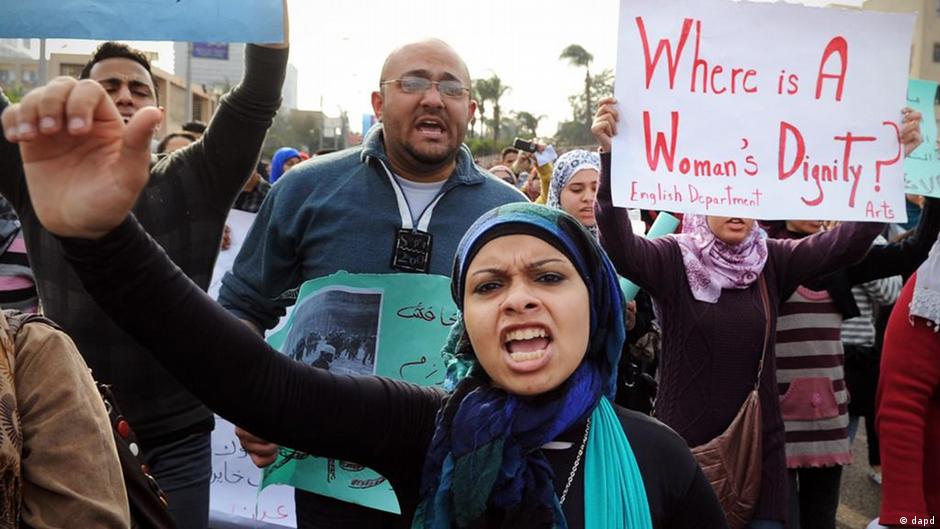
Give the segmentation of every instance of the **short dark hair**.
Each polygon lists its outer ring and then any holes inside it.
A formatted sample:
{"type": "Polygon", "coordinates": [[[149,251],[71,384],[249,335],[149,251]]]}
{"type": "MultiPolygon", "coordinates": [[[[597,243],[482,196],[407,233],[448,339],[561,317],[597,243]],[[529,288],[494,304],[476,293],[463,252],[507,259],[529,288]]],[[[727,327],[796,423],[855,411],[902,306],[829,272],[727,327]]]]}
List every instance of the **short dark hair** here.
{"type": "Polygon", "coordinates": [[[509,146],[502,149],[501,154],[501,159],[505,158],[507,154],[512,153],[516,153],[517,155],[520,151],[516,148],[511,146],[509,146]]]}
{"type": "Polygon", "coordinates": [[[203,122],[198,120],[194,120],[184,123],[181,127],[183,131],[191,133],[202,134],[206,131],[207,125],[203,122]]]}
{"type": "Polygon", "coordinates": [[[131,47],[126,44],[112,41],[101,43],[93,53],[91,58],[84,66],[80,74],[80,79],[86,79],[90,78],[91,70],[95,64],[107,59],[116,58],[123,58],[132,60],[143,66],[150,76],[153,85],[155,98],[159,104],[159,94],[157,80],[151,68],[150,62],[147,56],[141,51],[131,47]]]}
{"type": "Polygon", "coordinates": [[[184,138],[188,139],[192,142],[196,142],[197,138],[191,134],[186,132],[179,132],[175,133],[171,133],[166,136],[161,140],[156,149],[156,154],[164,153],[170,140],[174,138],[184,138]]]}

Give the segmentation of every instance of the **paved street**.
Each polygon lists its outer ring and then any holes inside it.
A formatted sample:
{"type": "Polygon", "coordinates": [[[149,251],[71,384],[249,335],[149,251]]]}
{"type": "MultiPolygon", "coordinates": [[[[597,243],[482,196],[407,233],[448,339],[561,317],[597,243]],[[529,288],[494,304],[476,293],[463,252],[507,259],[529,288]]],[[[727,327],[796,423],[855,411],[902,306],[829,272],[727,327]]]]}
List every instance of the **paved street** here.
{"type": "Polygon", "coordinates": [[[878,513],[880,498],[880,487],[868,478],[867,449],[867,437],[863,425],[861,425],[853,447],[855,463],[845,468],[842,477],[841,500],[837,517],[837,529],[864,529],[867,525],[878,513]]]}

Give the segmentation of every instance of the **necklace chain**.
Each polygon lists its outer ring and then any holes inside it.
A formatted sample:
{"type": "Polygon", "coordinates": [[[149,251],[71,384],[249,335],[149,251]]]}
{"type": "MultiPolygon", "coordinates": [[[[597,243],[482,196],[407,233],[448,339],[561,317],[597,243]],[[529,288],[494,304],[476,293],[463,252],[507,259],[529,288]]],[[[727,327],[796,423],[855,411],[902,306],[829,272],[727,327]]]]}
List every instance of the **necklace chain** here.
{"type": "Polygon", "coordinates": [[[566,483],[559,500],[559,504],[563,505],[578,469],[585,450],[591,425],[591,418],[589,415],[586,425],[584,435],[582,441],[566,483]]]}

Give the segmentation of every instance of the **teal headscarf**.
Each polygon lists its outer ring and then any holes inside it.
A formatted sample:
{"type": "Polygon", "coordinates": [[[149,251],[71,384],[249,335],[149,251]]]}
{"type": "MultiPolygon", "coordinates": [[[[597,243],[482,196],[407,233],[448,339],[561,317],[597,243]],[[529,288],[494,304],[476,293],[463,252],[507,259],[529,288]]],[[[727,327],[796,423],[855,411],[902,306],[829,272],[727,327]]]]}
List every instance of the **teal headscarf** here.
{"type": "Polygon", "coordinates": [[[423,473],[420,503],[413,522],[414,529],[446,529],[478,527],[515,527],[561,529],[567,526],[553,483],[553,472],[540,447],[590,417],[591,427],[584,463],[585,479],[585,526],[594,529],[652,529],[646,493],[634,456],[610,402],[616,387],[616,370],[625,338],[624,302],[613,266],[592,235],[578,221],[561,211],[533,204],[519,203],[499,207],[485,214],[466,232],[455,257],[452,291],[458,307],[463,308],[466,269],[476,252],[491,239],[510,234],[527,234],[544,240],[568,256],[587,287],[591,306],[589,341],[584,361],[561,387],[537,398],[521,398],[494,387],[478,362],[460,323],[454,329],[445,351],[450,360],[449,381],[454,390],[439,415],[423,473]]]}

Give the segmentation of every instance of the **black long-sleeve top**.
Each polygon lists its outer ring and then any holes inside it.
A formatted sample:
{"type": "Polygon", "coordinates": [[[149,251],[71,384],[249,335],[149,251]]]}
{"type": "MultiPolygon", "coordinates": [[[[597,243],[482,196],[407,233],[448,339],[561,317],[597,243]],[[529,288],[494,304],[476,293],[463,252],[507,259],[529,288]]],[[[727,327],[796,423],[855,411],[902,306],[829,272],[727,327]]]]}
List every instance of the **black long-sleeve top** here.
{"type": "MultiPolygon", "coordinates": [[[[171,257],[201,288],[208,288],[228,212],[255,166],[266,134],[281,104],[281,91],[288,61],[288,50],[249,45],[245,49],[245,75],[239,84],[223,97],[202,138],[189,146],[164,157],[155,157],[151,164],[149,181],[134,207],[134,214],[171,257]]],[[[44,314],[61,326],[75,342],[98,381],[112,385],[116,399],[146,448],[192,434],[212,430],[213,414],[182,388],[143,350],[102,313],[64,261],[58,241],[42,227],[31,204],[18,146],[0,136],[0,192],[9,200],[19,215],[44,314]]],[[[9,104],[0,90],[0,112],[9,104]]]]}
{"type": "Polygon", "coordinates": [[[940,199],[928,197],[922,214],[913,235],[901,241],[883,246],[874,246],[863,260],[847,268],[846,271],[849,283],[853,286],[881,278],[895,275],[910,276],[926,259],[940,231],[940,199]]]}
{"type": "MultiPolygon", "coordinates": [[[[357,462],[382,473],[395,489],[402,511],[402,527],[408,527],[419,500],[420,475],[434,430],[436,415],[446,396],[438,390],[382,377],[339,375],[309,367],[275,351],[257,335],[205,295],[163,252],[131,217],[101,240],[61,239],[66,256],[88,291],[113,320],[156,357],[185,387],[216,412],[253,433],[278,444],[321,456],[357,462]]],[[[711,529],[727,527],[712,489],[680,437],[661,423],[633,411],[616,410],[638,461],[656,528],[694,528],[711,529]]],[[[582,423],[559,437],[575,444],[570,450],[544,450],[555,472],[556,490],[561,491],[572,467],[584,427],[582,423]]],[[[570,528],[583,527],[583,468],[578,472],[564,509],[570,528]]]]}
{"type": "MultiPolygon", "coordinates": [[[[851,287],[871,281],[896,275],[908,277],[925,261],[940,232],[940,199],[927,197],[924,210],[912,235],[901,241],[881,246],[873,246],[862,260],[854,264],[807,283],[814,290],[827,290],[845,320],[860,315],[851,287]]],[[[778,225],[769,232],[772,238],[799,239],[805,235],[788,233],[782,225],[778,225]]]]}

